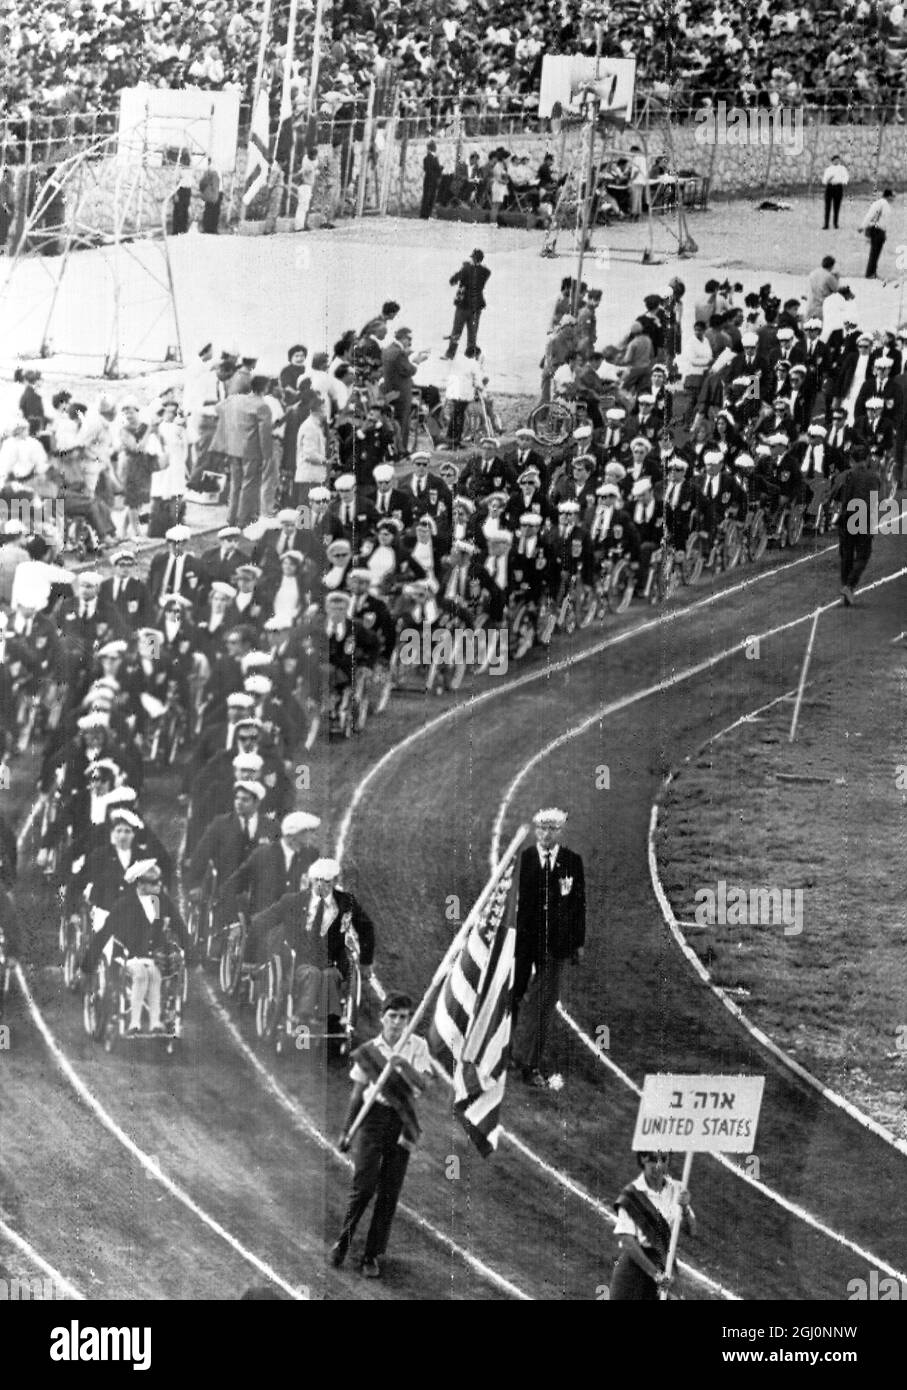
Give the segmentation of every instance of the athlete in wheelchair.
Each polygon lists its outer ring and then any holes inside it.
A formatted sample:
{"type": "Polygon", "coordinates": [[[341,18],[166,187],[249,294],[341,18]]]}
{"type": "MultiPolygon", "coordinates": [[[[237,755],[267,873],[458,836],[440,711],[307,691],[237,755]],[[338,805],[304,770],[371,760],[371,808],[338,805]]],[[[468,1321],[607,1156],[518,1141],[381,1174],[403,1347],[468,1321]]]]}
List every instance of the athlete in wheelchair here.
{"type": "Polygon", "coordinates": [[[274,1038],[275,1048],[280,1053],[292,1037],[300,1051],[319,1041],[338,1044],[337,1052],[348,1052],[353,1039],[361,998],[362,981],[372,975],[375,942],[374,925],[354,896],[338,887],[340,866],[334,859],[318,859],[308,868],[307,883],[301,892],[287,894],[252,919],[252,931],[266,938],[267,975],[256,1002],[256,1031],[260,1038],[274,1038]]]}
{"type": "MultiPolygon", "coordinates": [[[[631,602],[639,573],[641,549],[639,532],[630,514],[623,505],[623,494],[617,482],[607,481],[596,488],[596,504],[590,524],[589,535],[593,559],[593,585],[590,597],[584,605],[580,617],[580,626],[588,626],[595,616],[602,620],[607,612],[625,612],[631,602]]],[[[609,468],[623,471],[620,465],[612,464],[609,468]]]]}
{"type": "Polygon", "coordinates": [[[698,530],[693,533],[705,567],[715,572],[733,569],[739,561],[742,548],[742,539],[747,513],[747,493],[739,480],[724,464],[724,456],[719,450],[708,450],[704,456],[705,474],[699,481],[698,504],[698,530]]]}
{"type": "Polygon", "coordinates": [[[541,534],[544,518],[540,511],[528,511],[519,516],[519,527],[511,554],[511,589],[508,608],[509,634],[509,653],[517,660],[521,659],[537,641],[542,646],[550,643],[556,620],[553,591],[558,587],[559,574],[549,543],[541,534]]]}
{"type": "Polygon", "coordinates": [[[323,636],[326,671],[324,686],[324,704],[329,720],[329,732],[346,737],[363,728],[368,714],[368,690],[371,668],[377,656],[379,644],[377,635],[351,616],[352,597],[348,592],[336,590],[327,594],[324,601],[325,617],[323,636]]]}
{"type": "Polygon", "coordinates": [[[796,545],[802,536],[806,507],[811,492],[801,473],[801,461],[796,451],[782,435],[770,435],[768,442],[772,450],[772,466],[771,479],[774,489],[768,527],[770,537],[781,547],[796,545]]]}
{"type": "Polygon", "coordinates": [[[136,861],[124,874],[124,890],[99,929],[94,931],[82,962],[82,973],[88,978],[83,999],[83,1024],[86,1032],[109,1051],[118,1037],[140,1038],[165,1037],[169,1053],[182,1032],[182,1007],[186,994],[185,925],[176,904],[163,889],[161,869],[154,859],[136,861]]]}

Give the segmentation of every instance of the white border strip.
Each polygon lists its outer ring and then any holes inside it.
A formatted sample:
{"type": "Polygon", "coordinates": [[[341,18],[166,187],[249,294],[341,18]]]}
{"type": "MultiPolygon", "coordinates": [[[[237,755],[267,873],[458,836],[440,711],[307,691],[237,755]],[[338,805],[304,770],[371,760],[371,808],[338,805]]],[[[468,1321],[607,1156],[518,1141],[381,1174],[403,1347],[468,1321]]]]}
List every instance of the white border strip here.
{"type": "Polygon", "coordinates": [[[36,1249],[0,1217],[0,1237],[6,1240],[40,1270],[42,1274],[49,1278],[62,1293],[67,1300],[86,1301],[86,1296],[71,1283],[58,1271],[40,1256],[36,1249]]]}
{"type": "Polygon", "coordinates": [[[246,1248],[218,1222],[210,1216],[180,1187],[162,1171],[158,1163],[141,1149],[121,1128],[78,1075],[56,1041],[35,1002],[19,964],[13,972],[34,1023],[56,1063],[76,1093],[110,1134],[132,1155],[144,1170],[172,1196],[183,1205],[248,1264],[295,1300],[302,1301],[309,1299],[310,1292],[293,1286],[267,1264],[246,1248]]]}
{"type": "MultiPolygon", "coordinates": [[[[352,1169],[351,1161],[339,1154],[334,1144],[310,1119],[303,1108],[279,1083],[243,1038],[228,1011],[215,996],[207,979],[200,975],[199,981],[212,1011],[226,1030],[234,1046],[253,1069],[263,1087],[293,1120],[294,1124],[339,1164],[352,1169]]],[[[514,1299],[521,1301],[533,1301],[530,1295],[456,1243],[411,1208],[401,1203],[399,1209],[421,1229],[458,1257],[483,1279],[514,1299]]]]}

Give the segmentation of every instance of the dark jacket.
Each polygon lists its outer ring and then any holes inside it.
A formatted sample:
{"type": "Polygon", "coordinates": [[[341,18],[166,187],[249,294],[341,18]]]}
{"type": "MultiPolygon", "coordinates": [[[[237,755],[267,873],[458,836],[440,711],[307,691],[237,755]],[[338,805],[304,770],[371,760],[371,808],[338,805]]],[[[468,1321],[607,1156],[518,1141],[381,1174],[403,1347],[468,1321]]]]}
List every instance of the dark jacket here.
{"type": "Polygon", "coordinates": [[[324,937],[306,930],[310,898],[310,891],[287,894],[253,919],[252,930],[256,935],[267,934],[269,954],[281,954],[285,948],[295,950],[297,964],[311,964],[323,969],[332,966],[344,972],[346,962],[343,921],[348,914],[359,941],[361,965],[370,966],[374,958],[375,939],[373,923],[352,894],[338,889],[333,894],[338,910],[324,937]]]}
{"type": "Polygon", "coordinates": [[[516,947],[517,969],[530,963],[537,966],[546,958],[565,959],[573,955],[585,943],[586,911],[584,868],[580,855],[560,845],[546,888],[538,850],[535,846],[523,851],[520,858],[516,929],[516,947]]]}

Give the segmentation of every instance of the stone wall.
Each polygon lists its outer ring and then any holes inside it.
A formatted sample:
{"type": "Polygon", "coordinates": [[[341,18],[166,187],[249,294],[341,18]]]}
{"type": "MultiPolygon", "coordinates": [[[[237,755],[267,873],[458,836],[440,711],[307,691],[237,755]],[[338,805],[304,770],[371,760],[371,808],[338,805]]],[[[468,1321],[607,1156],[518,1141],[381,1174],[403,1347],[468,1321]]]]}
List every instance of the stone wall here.
{"type": "MultiPolygon", "coordinates": [[[[836,124],[806,119],[773,133],[751,129],[719,131],[716,138],[701,124],[654,125],[645,132],[650,156],[673,154],[674,165],[710,178],[712,195],[782,194],[818,188],[823,170],[835,155],[842,157],[850,170],[852,182],[870,189],[882,185],[902,186],[907,165],[907,125],[858,125],[836,124]],[[747,143],[731,143],[743,133],[747,143]]],[[[565,132],[501,137],[464,138],[461,149],[465,157],[474,150],[486,155],[499,145],[528,157],[535,168],[548,150],[568,164],[580,156],[582,130],[574,127],[565,132]]],[[[411,215],[419,209],[426,138],[403,141],[387,153],[391,163],[388,210],[391,215],[411,215]]],[[[180,171],[170,168],[148,171],[141,197],[131,196],[128,172],[119,180],[119,196],[129,204],[129,223],[135,230],[160,227],[162,201],[175,185],[180,171]]],[[[117,194],[113,160],[106,167],[95,166],[83,186],[80,220],[110,230],[117,194]]],[[[321,168],[312,203],[314,221],[337,214],[340,189],[340,150],[320,147],[321,168]]],[[[223,217],[232,221],[238,214],[238,191],[242,186],[246,151],[240,151],[234,179],[226,181],[223,217]]],[[[435,136],[442,167],[453,169],[456,143],[452,136],[435,136]]],[[[635,131],[616,133],[608,138],[614,149],[625,150],[639,140],[635,131]]],[[[365,207],[373,211],[377,204],[376,180],[370,175],[365,207]]],[[[272,189],[267,212],[272,219],[280,208],[280,189],[272,189]]],[[[200,201],[193,199],[193,215],[200,218],[200,201]]],[[[355,180],[346,203],[355,196],[355,180]]]]}

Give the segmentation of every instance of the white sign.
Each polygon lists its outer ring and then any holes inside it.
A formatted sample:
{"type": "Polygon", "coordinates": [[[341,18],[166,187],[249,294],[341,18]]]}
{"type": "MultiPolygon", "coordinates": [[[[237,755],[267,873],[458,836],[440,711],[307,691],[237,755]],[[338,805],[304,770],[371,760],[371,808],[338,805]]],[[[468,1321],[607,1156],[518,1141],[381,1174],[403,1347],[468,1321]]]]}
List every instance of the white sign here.
{"type": "Polygon", "coordinates": [[[161,89],[141,86],[120,91],[117,159],[128,163],[143,158],[156,165],[162,164],[164,150],[187,152],[192,166],[204,168],[209,157],[220,175],[232,172],[235,165],[238,136],[240,90],[209,91],[194,88],[180,89],[161,89]]]}
{"type": "Polygon", "coordinates": [[[582,90],[591,85],[595,90],[599,103],[599,110],[616,112],[631,120],[635,82],[636,60],[624,58],[598,58],[574,55],[570,56],[547,56],[543,58],[538,114],[544,118],[550,117],[555,104],[559,103],[565,113],[582,111],[582,90]]]}
{"type": "Polygon", "coordinates": [[[765,1080],[764,1076],[715,1076],[666,1074],[646,1076],[632,1144],[633,1151],[666,1150],[677,1152],[722,1152],[749,1153],[753,1151],[765,1080]]]}

